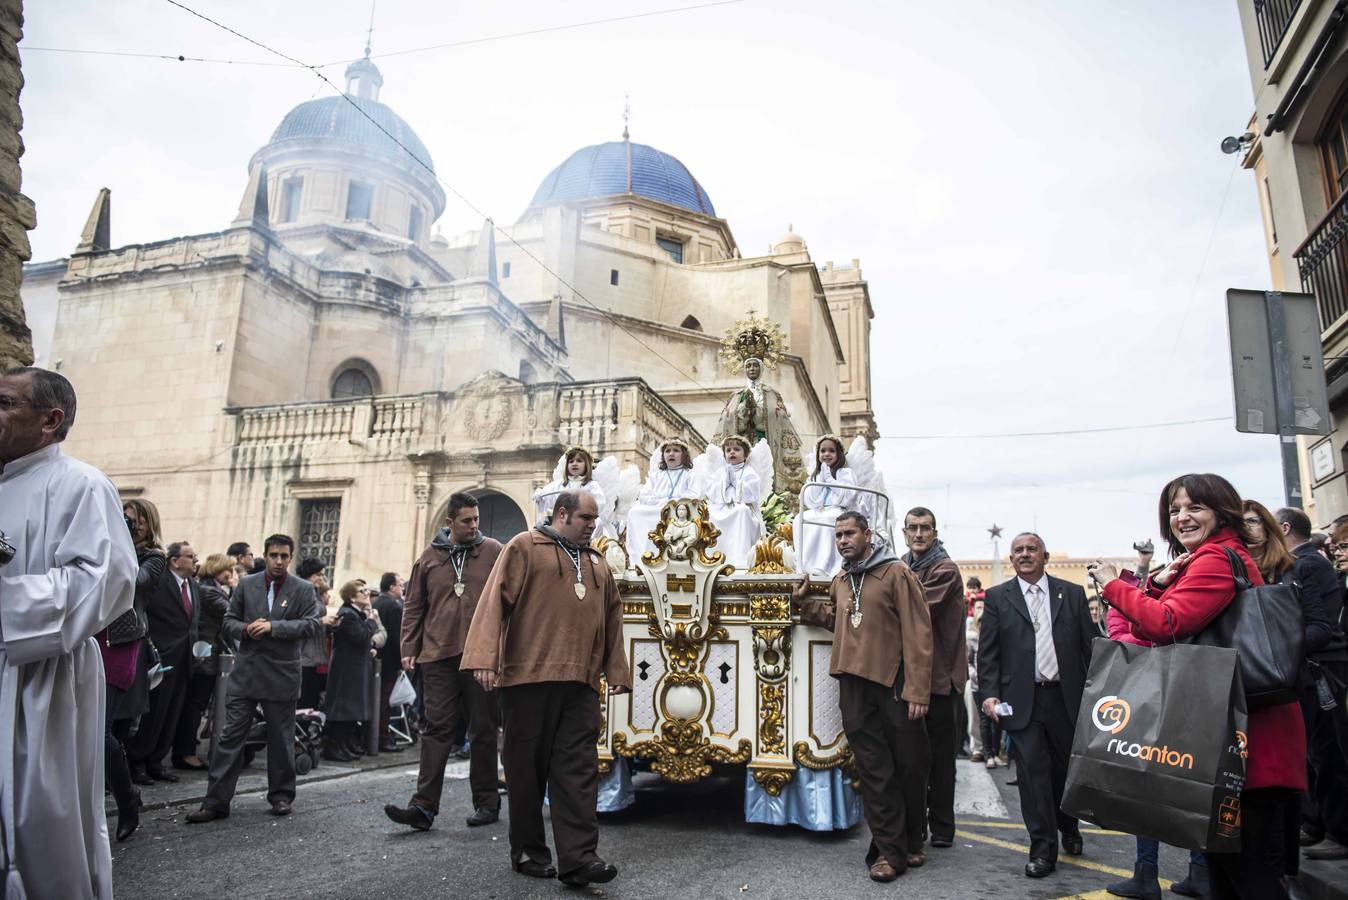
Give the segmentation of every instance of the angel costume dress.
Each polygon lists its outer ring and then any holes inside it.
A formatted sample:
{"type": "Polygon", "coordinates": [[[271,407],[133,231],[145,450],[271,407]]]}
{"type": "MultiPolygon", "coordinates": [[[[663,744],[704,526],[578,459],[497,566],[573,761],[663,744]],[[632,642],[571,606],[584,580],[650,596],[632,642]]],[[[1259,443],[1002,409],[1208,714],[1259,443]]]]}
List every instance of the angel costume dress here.
{"type": "Polygon", "coordinates": [[[611,465],[613,481],[618,477],[616,457],[608,457],[597,466],[589,482],[582,482],[581,478],[566,474],[567,461],[564,454],[553,473],[554,479],[535,492],[534,497],[536,508],[536,524],[541,524],[551,515],[557,496],[564,491],[585,491],[593,497],[599,511],[599,519],[596,525],[596,532],[615,539],[617,534],[611,519],[612,508],[616,497],[608,496],[600,482],[600,471],[611,465]]]}
{"type": "Polygon", "coordinates": [[[835,525],[837,517],[846,510],[855,508],[855,492],[846,488],[858,485],[851,468],[843,467],[834,474],[826,464],[820,464],[818,471],[810,480],[825,486],[808,487],[803,493],[801,510],[795,518],[793,526],[799,569],[805,575],[821,575],[830,579],[841,569],[842,561],[835,544],[835,525]]]}
{"type": "Polygon", "coordinates": [[[760,510],[764,480],[771,482],[773,461],[766,441],[759,441],[744,463],[728,464],[720,448],[713,446],[699,459],[709,460],[714,468],[706,474],[703,480],[710,518],[720,533],[715,547],[725,554],[726,561],[743,572],[752,565],[754,548],[766,532],[760,510]]]}
{"type": "Polygon", "coordinates": [[[0,567],[0,825],[3,831],[4,897],[9,898],[111,898],[113,894],[111,859],[104,805],[104,671],[95,635],[132,606],[138,564],[116,489],[99,470],[66,456],[55,443],[7,464],[0,474],[0,528],[18,551],[13,560],[0,567]]]}
{"type": "MultiPolygon", "coordinates": [[[[688,468],[666,469],[658,468],[659,462],[654,462],[653,468],[637,499],[628,514],[626,539],[629,556],[632,566],[638,565],[643,554],[654,549],[648,536],[658,523],[661,510],[669,500],[676,498],[694,500],[700,499],[702,494],[692,470],[688,468]]],[[[656,450],[656,461],[661,451],[656,450]]]]}

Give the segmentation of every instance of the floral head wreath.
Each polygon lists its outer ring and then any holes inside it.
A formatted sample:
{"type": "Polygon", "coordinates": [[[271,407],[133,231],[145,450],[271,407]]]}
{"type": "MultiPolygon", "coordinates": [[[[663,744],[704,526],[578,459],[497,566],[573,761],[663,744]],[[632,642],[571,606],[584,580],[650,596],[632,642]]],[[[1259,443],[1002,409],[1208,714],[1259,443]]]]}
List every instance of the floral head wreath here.
{"type": "Polygon", "coordinates": [[[564,450],[563,458],[569,462],[572,455],[576,453],[583,454],[589,467],[593,469],[594,463],[592,454],[585,448],[579,445],[574,445],[564,450]]]}
{"type": "Polygon", "coordinates": [[[722,451],[728,443],[737,443],[742,446],[745,452],[746,456],[752,451],[752,448],[747,440],[740,435],[732,434],[723,439],[721,443],[722,451]]]}

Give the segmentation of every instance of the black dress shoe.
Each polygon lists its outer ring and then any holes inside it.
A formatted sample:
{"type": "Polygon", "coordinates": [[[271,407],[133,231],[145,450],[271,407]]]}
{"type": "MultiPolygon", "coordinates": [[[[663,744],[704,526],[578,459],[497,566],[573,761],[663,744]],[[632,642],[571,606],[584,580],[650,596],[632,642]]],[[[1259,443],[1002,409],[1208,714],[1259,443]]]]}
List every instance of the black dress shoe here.
{"type": "Polygon", "coordinates": [[[537,878],[551,879],[556,877],[556,870],[551,864],[539,863],[525,856],[522,860],[512,858],[511,863],[513,870],[518,873],[537,878]]]}
{"type": "Polygon", "coordinates": [[[203,771],[208,769],[208,765],[195,756],[191,758],[175,758],[172,762],[172,767],[177,770],[184,771],[203,771]],[[193,763],[191,759],[197,760],[193,763]]]}
{"type": "Polygon", "coordinates": [[[499,812],[493,809],[482,807],[476,809],[474,813],[465,819],[468,827],[475,827],[488,825],[497,822],[499,818],[499,812]]]}
{"type": "Polygon", "coordinates": [[[186,822],[190,824],[196,824],[209,822],[218,819],[227,818],[229,815],[228,811],[223,811],[211,808],[203,807],[186,815],[186,822]]]}
{"type": "Polygon", "coordinates": [[[155,781],[170,783],[178,783],[179,777],[163,770],[156,770],[152,771],[146,770],[149,777],[155,781]]]}
{"type": "Polygon", "coordinates": [[[381,753],[395,753],[403,751],[403,746],[392,740],[391,740],[383,744],[379,748],[381,753]]]}
{"type": "Polygon", "coordinates": [[[933,848],[949,848],[953,846],[953,837],[941,836],[932,835],[930,842],[933,848]]]}
{"type": "Polygon", "coordinates": [[[1078,833],[1073,835],[1063,835],[1061,841],[1064,851],[1070,855],[1077,856],[1081,856],[1084,850],[1084,845],[1082,836],[1078,833]]]}
{"type": "Polygon", "coordinates": [[[132,774],[131,779],[134,785],[149,786],[154,785],[155,781],[148,773],[139,771],[132,774]]]}
{"type": "Polygon", "coordinates": [[[582,887],[592,884],[606,883],[614,879],[618,873],[616,867],[599,860],[585,864],[580,869],[558,876],[561,882],[570,886],[582,887]]]}
{"type": "Polygon", "coordinates": [[[1041,878],[1047,876],[1055,870],[1056,864],[1052,861],[1045,859],[1032,859],[1025,865],[1025,873],[1027,877],[1036,878],[1041,878]]]}
{"type": "Polygon", "coordinates": [[[140,820],[139,813],[143,803],[140,793],[136,790],[127,809],[118,809],[116,836],[118,843],[129,839],[139,826],[140,820]]]}
{"type": "Polygon", "coordinates": [[[323,747],[321,754],[322,758],[329,761],[338,762],[350,762],[356,759],[339,744],[330,744],[323,747]]]}
{"type": "Polygon", "coordinates": [[[415,806],[401,807],[391,804],[386,804],[383,810],[389,819],[396,823],[408,826],[416,830],[423,831],[429,830],[432,825],[432,819],[415,806]]]}
{"type": "Polygon", "coordinates": [[[290,802],[283,800],[276,800],[271,805],[271,813],[275,816],[286,816],[291,814],[292,810],[292,806],[290,802]]]}

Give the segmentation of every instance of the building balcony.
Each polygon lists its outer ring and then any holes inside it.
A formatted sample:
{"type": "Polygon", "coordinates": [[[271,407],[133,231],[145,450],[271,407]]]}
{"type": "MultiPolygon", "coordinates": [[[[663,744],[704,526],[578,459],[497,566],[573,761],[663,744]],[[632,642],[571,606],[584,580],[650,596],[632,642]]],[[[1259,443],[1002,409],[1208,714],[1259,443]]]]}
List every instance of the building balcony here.
{"type": "Polygon", "coordinates": [[[689,422],[639,378],[560,383],[523,384],[498,373],[488,373],[454,391],[232,408],[225,411],[231,420],[228,441],[244,458],[339,457],[418,457],[473,454],[482,451],[507,452],[554,451],[577,443],[598,455],[616,454],[622,463],[638,463],[643,470],[652,447],[669,436],[680,436],[697,446],[705,446],[705,439],[689,422]]]}
{"type": "Polygon", "coordinates": [[[1273,59],[1303,0],[1252,0],[1264,66],[1267,69],[1273,59]]]}
{"type": "Polygon", "coordinates": [[[1348,242],[1344,241],[1348,233],[1348,193],[1344,193],[1333,205],[1293,254],[1304,291],[1314,294],[1317,299],[1322,334],[1329,331],[1348,309],[1348,242]]]}

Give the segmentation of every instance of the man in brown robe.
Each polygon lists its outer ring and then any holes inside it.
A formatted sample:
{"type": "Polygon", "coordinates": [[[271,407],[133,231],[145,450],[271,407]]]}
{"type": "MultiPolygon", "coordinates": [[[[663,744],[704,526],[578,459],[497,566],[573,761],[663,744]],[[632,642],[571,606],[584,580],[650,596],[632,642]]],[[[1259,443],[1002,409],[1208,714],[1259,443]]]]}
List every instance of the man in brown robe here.
{"type": "Polygon", "coordinates": [[[926,816],[932,847],[945,848],[953,846],[955,830],[954,805],[956,778],[956,759],[962,736],[957,714],[962,705],[968,665],[965,629],[965,607],[962,575],[956,563],[950,558],[938,536],[935,514],[925,507],[915,507],[905,515],[903,533],[909,551],[902,560],[916,575],[925,594],[933,629],[932,691],[926,723],[931,749],[931,759],[926,791],[926,816]]]}
{"type": "Polygon", "coordinates": [[[497,786],[497,742],[498,718],[496,697],[487,695],[461,662],[469,627],[502,545],[480,533],[478,501],[473,496],[457,492],[450,497],[446,526],[440,530],[413,569],[403,606],[401,634],[401,665],[408,672],[416,665],[421,665],[426,723],[421,733],[420,765],[416,792],[406,808],[386,804],[387,817],[418,830],[428,830],[439,810],[447,761],[455,747],[454,730],[461,709],[466,707],[470,753],[469,783],[475,812],[465,820],[470,827],[491,824],[499,819],[500,801],[497,786]]]}
{"type": "Polygon", "coordinates": [[[832,579],[828,600],[809,599],[809,576],[798,584],[793,594],[804,622],[834,630],[830,673],[839,680],[842,723],[859,772],[864,811],[872,838],[866,857],[872,880],[887,882],[923,863],[923,826],[929,747],[924,721],[931,692],[933,631],[925,597],[916,575],[896,557],[886,542],[874,535],[865,516],[849,510],[836,519],[835,544],[844,561],[843,570],[832,579]]]}
{"type": "Polygon", "coordinates": [[[488,692],[500,687],[504,730],[503,760],[509,785],[510,864],[517,872],[577,886],[608,882],[617,876],[617,868],[598,857],[597,791],[601,677],[606,679],[610,695],[630,691],[631,679],[622,639],[622,605],[617,585],[602,555],[588,545],[598,519],[598,505],[589,493],[567,491],[557,496],[551,523],[512,538],[497,561],[472,621],[462,663],[488,692]],[[558,862],[554,869],[544,830],[541,806],[547,789],[558,862]]]}

